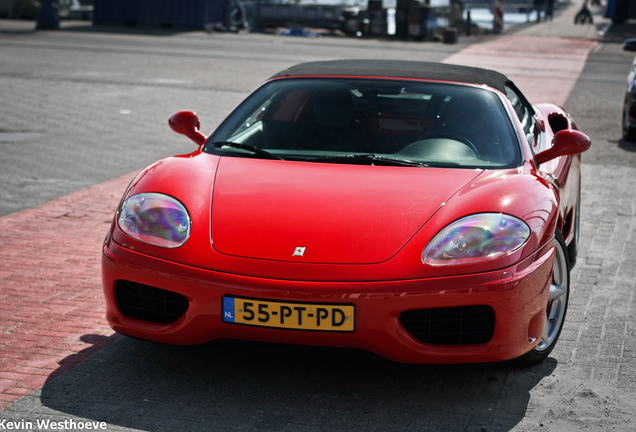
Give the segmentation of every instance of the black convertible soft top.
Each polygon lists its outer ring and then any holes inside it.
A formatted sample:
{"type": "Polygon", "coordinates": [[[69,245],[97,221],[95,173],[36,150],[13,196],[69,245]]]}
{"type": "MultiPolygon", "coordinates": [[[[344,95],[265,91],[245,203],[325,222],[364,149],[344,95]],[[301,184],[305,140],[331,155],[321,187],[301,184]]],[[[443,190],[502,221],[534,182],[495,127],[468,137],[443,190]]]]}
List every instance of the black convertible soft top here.
{"type": "Polygon", "coordinates": [[[345,76],[370,77],[410,78],[457,82],[489,86],[505,93],[505,84],[512,85],[511,81],[504,75],[492,70],[463,66],[430,62],[383,60],[336,60],[332,61],[320,61],[303,63],[293,66],[274,75],[269,79],[284,77],[311,76],[345,76]]]}

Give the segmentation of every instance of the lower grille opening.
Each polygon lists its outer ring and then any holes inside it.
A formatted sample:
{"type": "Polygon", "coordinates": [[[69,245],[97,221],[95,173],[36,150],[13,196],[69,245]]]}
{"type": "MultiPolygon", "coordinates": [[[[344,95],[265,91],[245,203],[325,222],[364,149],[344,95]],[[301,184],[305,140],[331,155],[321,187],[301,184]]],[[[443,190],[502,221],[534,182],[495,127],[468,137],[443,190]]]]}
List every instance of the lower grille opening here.
{"type": "Polygon", "coordinates": [[[412,310],[401,313],[400,322],[411,335],[423,343],[443,345],[458,345],[486,343],[492,338],[495,324],[495,317],[494,310],[488,306],[479,305],[477,306],[466,306],[412,310]]]}
{"type": "Polygon", "coordinates": [[[118,280],[115,284],[115,294],[117,305],[122,314],[128,317],[151,322],[163,324],[167,324],[172,323],[179,319],[187,309],[189,305],[188,300],[182,295],[169,291],[125,280],[118,280]]]}

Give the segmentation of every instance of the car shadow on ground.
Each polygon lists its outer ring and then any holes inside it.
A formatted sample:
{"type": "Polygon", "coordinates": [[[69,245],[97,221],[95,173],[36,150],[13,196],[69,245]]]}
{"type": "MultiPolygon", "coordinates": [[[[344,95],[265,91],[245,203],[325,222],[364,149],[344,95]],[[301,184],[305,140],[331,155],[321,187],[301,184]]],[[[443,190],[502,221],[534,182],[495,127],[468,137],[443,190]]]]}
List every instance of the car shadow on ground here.
{"type": "Polygon", "coordinates": [[[95,33],[133,35],[158,36],[171,36],[183,33],[201,31],[201,29],[197,29],[180,27],[153,25],[119,24],[94,24],[91,22],[82,23],[75,22],[63,25],[63,31],[95,33]]]}
{"type": "Polygon", "coordinates": [[[618,142],[618,147],[623,150],[629,152],[636,153],[636,142],[629,141],[624,139],[620,139],[618,142]]]}
{"type": "Polygon", "coordinates": [[[8,36],[11,35],[20,35],[31,34],[36,32],[36,28],[30,28],[28,29],[0,29],[0,35],[8,36]]]}
{"type": "MultiPolygon", "coordinates": [[[[120,34],[127,35],[162,36],[171,36],[179,34],[200,31],[200,29],[196,29],[185,27],[174,26],[123,24],[100,24],[96,25],[91,21],[77,21],[61,20],[59,30],[71,32],[86,33],[120,34]]],[[[36,29],[38,23],[34,20],[22,20],[4,19],[0,18],[0,35],[16,35],[36,33],[42,31],[36,29]]],[[[44,30],[44,32],[54,31],[56,30],[44,30]]]]}
{"type": "Polygon", "coordinates": [[[199,430],[387,430],[510,430],[523,419],[528,408],[531,389],[556,369],[557,361],[551,358],[532,368],[521,368],[511,363],[460,365],[411,365],[396,363],[366,352],[355,350],[290,346],[223,340],[193,347],[178,347],[121,337],[72,369],[51,380],[40,390],[41,412],[59,418],[87,419],[133,429],[158,431],[199,430]]]}

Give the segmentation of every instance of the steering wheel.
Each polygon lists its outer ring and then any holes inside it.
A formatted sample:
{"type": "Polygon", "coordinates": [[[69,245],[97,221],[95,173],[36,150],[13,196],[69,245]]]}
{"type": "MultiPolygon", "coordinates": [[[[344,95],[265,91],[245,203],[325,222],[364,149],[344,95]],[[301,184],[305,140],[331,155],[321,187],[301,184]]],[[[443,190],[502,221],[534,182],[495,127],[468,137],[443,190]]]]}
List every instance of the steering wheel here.
{"type": "Polygon", "coordinates": [[[451,139],[462,143],[466,145],[472,149],[475,153],[478,158],[480,156],[479,152],[474,144],[467,138],[463,136],[453,132],[445,131],[431,131],[420,136],[417,140],[422,140],[436,138],[442,138],[451,139]]]}

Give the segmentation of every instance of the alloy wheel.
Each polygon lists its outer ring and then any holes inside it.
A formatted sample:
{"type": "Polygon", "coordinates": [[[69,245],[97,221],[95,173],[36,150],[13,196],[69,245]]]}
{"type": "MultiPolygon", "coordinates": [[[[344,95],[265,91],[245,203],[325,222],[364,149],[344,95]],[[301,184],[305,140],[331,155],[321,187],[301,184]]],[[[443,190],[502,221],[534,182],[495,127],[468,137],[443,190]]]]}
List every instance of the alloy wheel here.
{"type": "Polygon", "coordinates": [[[564,322],[568,299],[569,283],[569,277],[567,257],[563,248],[560,242],[555,241],[555,245],[556,253],[553,270],[553,279],[550,286],[550,290],[543,333],[539,345],[534,349],[540,353],[550,348],[555,342],[558,337],[564,322]]]}

